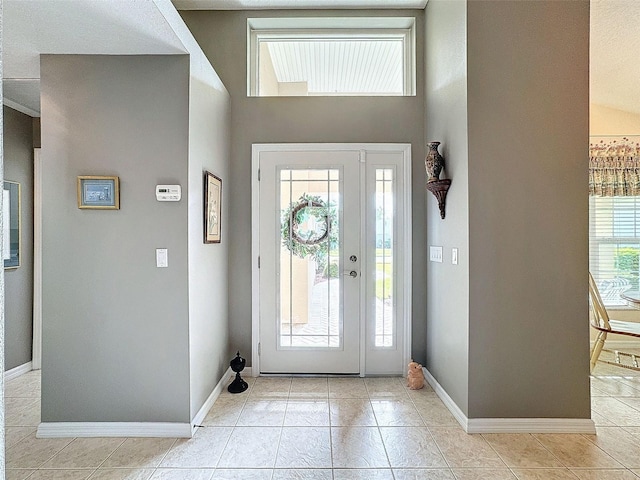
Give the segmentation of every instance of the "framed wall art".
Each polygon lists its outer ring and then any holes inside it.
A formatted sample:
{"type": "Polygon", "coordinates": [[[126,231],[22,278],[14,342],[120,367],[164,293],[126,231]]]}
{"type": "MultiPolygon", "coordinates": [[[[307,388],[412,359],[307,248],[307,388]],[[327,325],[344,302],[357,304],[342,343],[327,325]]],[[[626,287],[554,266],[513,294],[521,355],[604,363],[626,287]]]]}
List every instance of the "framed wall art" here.
{"type": "Polygon", "coordinates": [[[78,208],[83,209],[120,209],[119,188],[119,177],[115,176],[77,176],[77,194],[78,208]]]}
{"type": "Polygon", "coordinates": [[[220,243],[221,239],[221,194],[222,180],[218,177],[209,172],[205,171],[204,174],[204,243],[220,243]]]}
{"type": "Polygon", "coordinates": [[[11,269],[20,267],[21,208],[21,187],[19,183],[10,181],[4,181],[3,192],[3,257],[5,269],[11,269]]]}

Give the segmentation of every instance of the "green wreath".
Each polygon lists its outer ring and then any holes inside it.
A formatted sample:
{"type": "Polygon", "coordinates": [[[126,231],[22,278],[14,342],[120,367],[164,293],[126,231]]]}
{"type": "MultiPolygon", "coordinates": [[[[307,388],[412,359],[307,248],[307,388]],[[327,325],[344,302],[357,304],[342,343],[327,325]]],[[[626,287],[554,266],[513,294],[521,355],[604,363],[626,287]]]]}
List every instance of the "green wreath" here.
{"type": "Polygon", "coordinates": [[[282,211],[281,234],[283,245],[293,254],[301,258],[312,257],[316,260],[319,270],[324,268],[329,250],[337,248],[338,244],[337,219],[337,211],[334,204],[328,204],[318,196],[309,195],[305,193],[296,202],[292,202],[288,209],[282,211]],[[317,222],[325,225],[319,230],[304,232],[300,230],[300,225],[307,221],[310,217],[315,217],[317,222]]]}

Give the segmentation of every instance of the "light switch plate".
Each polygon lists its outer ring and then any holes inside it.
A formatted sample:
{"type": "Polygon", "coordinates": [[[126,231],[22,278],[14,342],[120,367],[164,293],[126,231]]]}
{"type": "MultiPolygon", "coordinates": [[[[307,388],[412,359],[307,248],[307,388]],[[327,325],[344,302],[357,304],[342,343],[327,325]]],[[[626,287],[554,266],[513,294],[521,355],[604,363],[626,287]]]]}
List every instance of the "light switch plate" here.
{"type": "Polygon", "coordinates": [[[168,267],[168,249],[164,248],[160,249],[156,249],[156,266],[159,268],[164,268],[168,267]]]}
{"type": "Polygon", "coordinates": [[[430,261],[435,262],[442,263],[443,261],[443,247],[439,246],[430,246],[430,261]]]}

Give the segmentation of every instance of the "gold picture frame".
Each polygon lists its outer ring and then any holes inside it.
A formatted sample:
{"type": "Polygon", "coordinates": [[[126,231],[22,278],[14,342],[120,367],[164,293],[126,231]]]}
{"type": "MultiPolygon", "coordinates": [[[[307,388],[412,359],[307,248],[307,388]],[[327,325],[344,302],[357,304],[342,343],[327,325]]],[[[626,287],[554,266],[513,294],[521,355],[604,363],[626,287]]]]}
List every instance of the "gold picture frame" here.
{"type": "Polygon", "coordinates": [[[221,243],[221,203],[222,195],[221,191],[222,185],[222,179],[211,173],[205,170],[204,175],[204,243],[221,243]]]}
{"type": "Polygon", "coordinates": [[[3,224],[4,232],[3,239],[4,243],[2,247],[4,264],[5,270],[18,268],[21,263],[21,189],[20,183],[11,181],[4,181],[3,190],[3,216],[4,220],[3,224]]]}
{"type": "Polygon", "coordinates": [[[77,176],[77,194],[78,208],[83,209],[120,209],[120,200],[119,177],[115,176],[77,176]]]}

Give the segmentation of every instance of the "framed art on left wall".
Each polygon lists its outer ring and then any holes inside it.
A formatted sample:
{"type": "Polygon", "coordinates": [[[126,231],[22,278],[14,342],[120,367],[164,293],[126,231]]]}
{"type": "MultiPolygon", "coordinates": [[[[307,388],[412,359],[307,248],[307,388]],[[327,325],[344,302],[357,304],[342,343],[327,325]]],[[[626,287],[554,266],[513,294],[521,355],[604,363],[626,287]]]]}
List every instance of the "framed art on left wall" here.
{"type": "Polygon", "coordinates": [[[204,171],[204,243],[221,243],[221,190],[222,180],[210,172],[204,171]]]}
{"type": "Polygon", "coordinates": [[[4,181],[3,194],[3,227],[4,231],[3,236],[3,257],[5,269],[19,268],[20,264],[20,252],[21,220],[21,187],[19,183],[10,181],[4,181]]]}

